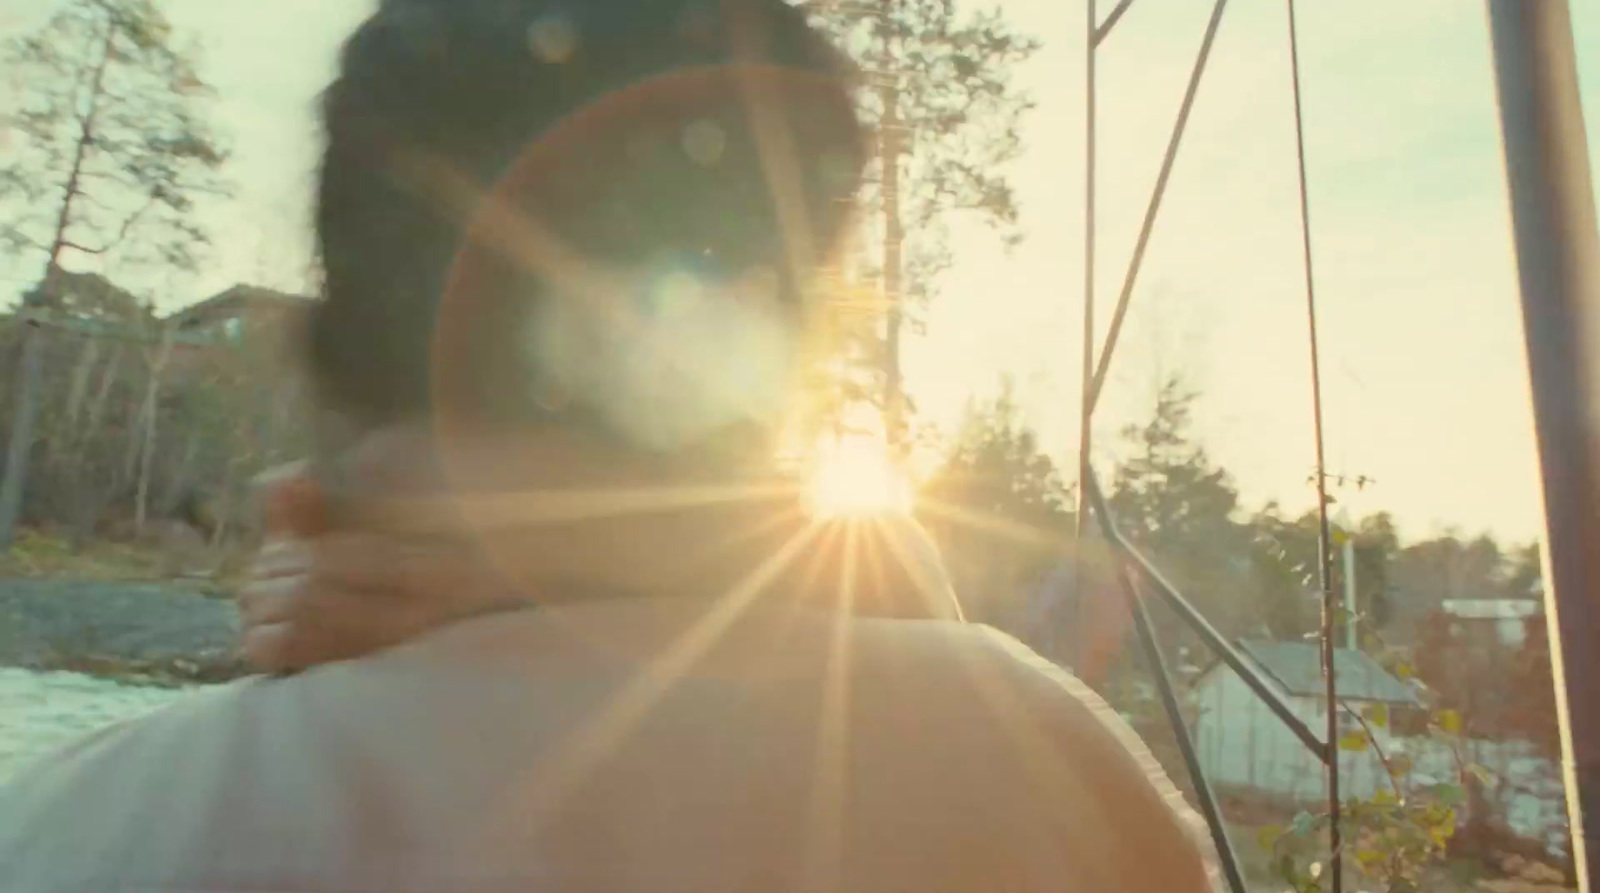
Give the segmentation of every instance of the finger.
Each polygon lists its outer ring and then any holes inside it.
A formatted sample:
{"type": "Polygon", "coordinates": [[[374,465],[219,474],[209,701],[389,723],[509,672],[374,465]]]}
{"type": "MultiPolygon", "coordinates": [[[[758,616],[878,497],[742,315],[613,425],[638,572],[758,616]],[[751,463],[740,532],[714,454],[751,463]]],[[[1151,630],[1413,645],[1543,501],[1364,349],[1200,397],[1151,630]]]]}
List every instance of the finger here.
{"type": "Polygon", "coordinates": [[[329,582],[324,575],[312,572],[257,578],[242,588],[237,595],[241,623],[246,628],[275,624],[288,624],[309,629],[356,629],[363,625],[381,625],[407,608],[388,591],[353,587],[329,582]]]}
{"type": "Polygon", "coordinates": [[[275,538],[265,543],[254,559],[249,569],[249,576],[252,581],[309,573],[314,561],[314,550],[307,542],[297,539],[275,538]]]}
{"type": "Polygon", "coordinates": [[[288,659],[288,648],[287,641],[289,630],[288,624],[265,624],[246,627],[242,632],[240,650],[245,660],[256,670],[264,672],[280,672],[293,669],[303,669],[303,666],[294,666],[288,659]]]}
{"type": "Polygon", "coordinates": [[[251,492],[269,522],[274,521],[273,515],[274,509],[273,496],[292,481],[309,477],[308,466],[303,460],[275,466],[260,473],[251,480],[250,485],[251,492]]]}
{"type": "Polygon", "coordinates": [[[269,519],[276,522],[276,528],[286,534],[301,537],[314,537],[326,531],[331,525],[330,499],[326,491],[320,484],[310,477],[289,478],[277,485],[269,497],[269,519]]]}
{"type": "Polygon", "coordinates": [[[304,536],[314,535],[326,527],[328,513],[327,498],[321,486],[309,474],[304,464],[297,463],[258,478],[255,483],[256,497],[262,513],[266,529],[271,533],[304,536]]]}
{"type": "Polygon", "coordinates": [[[396,605],[384,603],[382,597],[349,591],[325,590],[307,584],[284,603],[288,611],[269,621],[246,624],[241,641],[245,656],[258,668],[270,671],[295,670],[365,656],[403,642],[438,625],[438,621],[427,614],[425,602],[396,605]]]}
{"type": "Polygon", "coordinates": [[[394,612],[380,610],[377,605],[353,606],[351,594],[317,588],[308,577],[281,579],[251,587],[241,598],[241,645],[246,657],[256,668],[268,671],[292,670],[354,657],[375,650],[374,636],[381,638],[381,628],[394,612]]]}
{"type": "Polygon", "coordinates": [[[310,597],[309,577],[302,575],[279,577],[253,582],[241,589],[237,597],[241,623],[246,627],[288,621],[294,618],[300,609],[299,603],[310,597]]]}
{"type": "Polygon", "coordinates": [[[269,489],[285,480],[295,478],[308,476],[308,463],[302,460],[279,464],[262,471],[251,480],[251,486],[258,491],[269,489]]]}
{"type": "Polygon", "coordinates": [[[284,672],[302,670],[318,665],[352,659],[373,650],[357,642],[291,623],[265,624],[247,629],[242,637],[241,651],[246,660],[254,667],[265,672],[284,672]]]}

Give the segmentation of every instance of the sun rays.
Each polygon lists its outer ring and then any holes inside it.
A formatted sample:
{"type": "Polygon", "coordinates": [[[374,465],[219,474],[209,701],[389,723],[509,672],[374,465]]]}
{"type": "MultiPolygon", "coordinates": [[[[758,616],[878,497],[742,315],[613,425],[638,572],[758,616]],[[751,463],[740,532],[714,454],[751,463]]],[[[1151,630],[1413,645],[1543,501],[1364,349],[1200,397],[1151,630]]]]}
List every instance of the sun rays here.
{"type": "MultiPolygon", "coordinates": [[[[935,541],[917,521],[919,515],[1002,548],[1067,549],[1063,535],[922,494],[880,438],[846,437],[817,445],[808,477],[683,484],[647,474],[629,482],[590,487],[585,481],[513,491],[458,486],[443,507],[437,499],[396,500],[387,516],[425,523],[444,514],[461,518],[506,576],[523,588],[546,584],[520,564],[529,541],[565,527],[606,522],[625,539],[642,519],[658,526],[699,525],[700,536],[639,543],[606,554],[615,564],[633,561],[672,569],[672,585],[694,585],[702,565],[734,570],[731,577],[704,577],[705,612],[628,678],[550,751],[529,763],[528,778],[507,788],[540,793],[536,803],[518,803],[502,827],[521,828],[547,820],[635,737],[664,699],[693,675],[758,601],[790,598],[793,608],[821,609],[829,638],[816,674],[816,712],[804,858],[805,889],[835,889],[842,872],[845,812],[848,807],[856,620],[866,614],[965,622],[966,615],[935,541]]],[[[438,414],[435,436],[446,454],[447,478],[495,480],[470,454],[450,456],[459,423],[453,417],[457,371],[473,351],[475,308],[463,297],[494,290],[477,278],[496,276],[504,265],[549,282],[563,299],[579,303],[598,326],[625,329],[651,322],[622,299],[630,287],[620,271],[603,268],[577,251],[552,227],[521,210],[517,196],[549,172],[561,146],[549,138],[533,146],[507,181],[485,188],[447,165],[426,157],[403,158],[392,173],[472,233],[452,270],[432,349],[438,414]]],[[[784,86],[772,72],[751,66],[738,82],[784,238],[784,260],[800,282],[830,247],[808,243],[808,214],[799,184],[801,163],[788,122],[772,112],[771,92],[784,86]]],[[[973,695],[986,703],[1026,760],[1039,760],[1041,774],[1051,772],[1036,724],[985,661],[957,655],[973,695]]],[[[589,110],[556,135],[572,141],[599,111],[589,110]]],[[[628,581],[662,584],[633,567],[628,581]]],[[[818,308],[805,305],[802,319],[818,308]]]]}
{"type": "Polygon", "coordinates": [[[808,506],[816,517],[823,519],[854,519],[891,516],[910,516],[915,506],[914,483],[894,464],[883,442],[867,437],[846,437],[821,445],[817,461],[805,490],[808,506]]]}
{"type": "Polygon", "coordinates": [[[535,803],[518,803],[518,809],[525,812],[507,827],[522,827],[538,822],[558,810],[575,789],[579,788],[594,770],[622,747],[658,704],[722,638],[724,634],[768,588],[778,576],[800,556],[819,528],[809,524],[714,602],[708,611],[659,656],[645,665],[623,687],[561,743],[549,757],[533,762],[528,771],[536,782],[513,785],[511,789],[541,792],[535,803]]]}

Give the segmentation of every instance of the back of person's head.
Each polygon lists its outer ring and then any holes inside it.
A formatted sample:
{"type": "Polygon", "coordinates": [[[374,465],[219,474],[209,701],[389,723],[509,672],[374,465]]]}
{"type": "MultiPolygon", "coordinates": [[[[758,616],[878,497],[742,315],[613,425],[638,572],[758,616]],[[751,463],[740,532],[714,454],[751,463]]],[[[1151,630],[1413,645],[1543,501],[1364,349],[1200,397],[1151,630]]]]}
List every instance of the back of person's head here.
{"type": "Polygon", "coordinates": [[[780,0],[386,0],[348,43],[324,105],[327,143],[315,213],[326,294],[308,324],[308,361],[320,404],[366,428],[442,414],[489,425],[578,424],[620,435],[642,446],[671,449],[770,409],[807,272],[839,241],[863,161],[863,135],[852,105],[849,65],[794,9],[780,0]]]}

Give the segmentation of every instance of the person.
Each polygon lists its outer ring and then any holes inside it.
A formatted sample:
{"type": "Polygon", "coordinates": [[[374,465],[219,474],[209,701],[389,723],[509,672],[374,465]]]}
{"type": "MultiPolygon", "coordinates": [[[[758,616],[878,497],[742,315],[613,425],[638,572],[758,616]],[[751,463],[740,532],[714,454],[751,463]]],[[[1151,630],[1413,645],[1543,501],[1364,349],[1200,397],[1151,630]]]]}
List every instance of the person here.
{"type": "Polygon", "coordinates": [[[1075,681],[992,629],[961,623],[900,521],[816,523],[770,463],[807,330],[810,284],[842,237],[865,156],[846,65],[795,9],[778,0],[385,0],[349,41],[323,106],[327,141],[315,211],[326,293],[305,328],[306,362],[319,410],[316,457],[272,491],[276,544],[245,607],[248,648],[280,672],[197,693],[153,715],[105,729],[34,766],[0,791],[0,888],[23,891],[695,891],[1182,891],[1208,888],[1205,849],[1179,796],[1123,721],[1075,681]]]}

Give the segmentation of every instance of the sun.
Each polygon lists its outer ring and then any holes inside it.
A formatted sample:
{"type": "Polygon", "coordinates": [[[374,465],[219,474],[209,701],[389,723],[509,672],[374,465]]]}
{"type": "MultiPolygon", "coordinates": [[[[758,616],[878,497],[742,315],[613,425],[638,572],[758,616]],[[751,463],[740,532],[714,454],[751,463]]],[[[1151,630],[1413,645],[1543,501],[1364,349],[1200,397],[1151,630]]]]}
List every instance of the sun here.
{"type": "Polygon", "coordinates": [[[812,514],[820,518],[857,518],[910,514],[915,505],[915,488],[909,476],[898,467],[881,441],[865,436],[847,436],[822,446],[807,489],[808,503],[812,514]]]}

